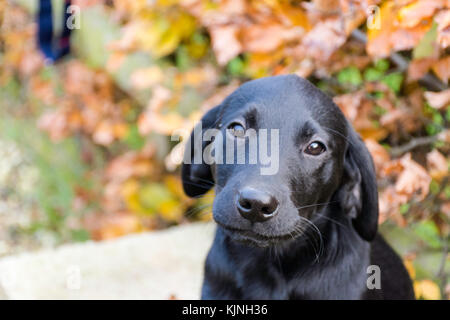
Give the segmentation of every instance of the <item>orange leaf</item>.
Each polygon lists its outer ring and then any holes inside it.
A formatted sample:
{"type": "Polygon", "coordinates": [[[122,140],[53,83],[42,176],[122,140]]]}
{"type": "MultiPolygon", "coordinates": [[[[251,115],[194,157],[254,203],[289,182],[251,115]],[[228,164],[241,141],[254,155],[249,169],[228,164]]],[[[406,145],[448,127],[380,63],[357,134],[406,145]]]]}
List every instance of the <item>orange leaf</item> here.
{"type": "Polygon", "coordinates": [[[443,7],[446,1],[442,0],[419,0],[421,1],[416,1],[406,6],[401,8],[398,14],[398,19],[402,27],[409,28],[414,27],[420,23],[423,19],[427,18],[432,17],[436,10],[443,7]]]}
{"type": "Polygon", "coordinates": [[[444,83],[448,83],[448,81],[450,77],[450,55],[446,57],[441,59],[435,63],[432,67],[433,70],[436,74],[444,83]]]}
{"type": "Polygon", "coordinates": [[[209,30],[211,37],[212,43],[212,47],[215,53],[219,65],[225,65],[232,59],[241,53],[243,49],[241,44],[238,39],[237,32],[238,34],[238,27],[231,25],[225,26],[215,26],[210,28],[209,30]]]}
{"type": "Polygon", "coordinates": [[[396,192],[407,195],[409,197],[417,196],[418,200],[423,200],[429,191],[429,187],[431,180],[430,176],[425,169],[416,162],[410,158],[412,154],[408,153],[399,160],[403,168],[403,170],[400,174],[396,182],[395,187],[396,192]]]}
{"type": "Polygon", "coordinates": [[[430,106],[436,109],[441,109],[447,106],[450,102],[450,89],[449,89],[439,92],[425,92],[424,95],[428,102],[430,106]]]}
{"type": "Polygon", "coordinates": [[[434,150],[428,153],[426,157],[430,175],[435,179],[439,181],[442,178],[449,172],[449,165],[447,160],[440,152],[435,149],[434,150]]]}
{"type": "Polygon", "coordinates": [[[427,280],[415,281],[414,284],[414,290],[416,294],[416,298],[422,298],[428,300],[438,300],[441,298],[439,286],[434,282],[430,280],[426,279],[427,280]]]}

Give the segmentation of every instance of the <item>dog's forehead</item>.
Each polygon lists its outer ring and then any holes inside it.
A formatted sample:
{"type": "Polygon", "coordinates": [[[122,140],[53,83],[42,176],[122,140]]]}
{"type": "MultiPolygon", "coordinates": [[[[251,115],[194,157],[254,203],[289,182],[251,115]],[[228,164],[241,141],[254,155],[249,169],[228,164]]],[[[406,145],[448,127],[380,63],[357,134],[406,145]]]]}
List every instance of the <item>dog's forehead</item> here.
{"type": "Polygon", "coordinates": [[[275,103],[279,108],[288,107],[307,107],[326,103],[328,99],[322,92],[309,82],[306,80],[294,75],[286,75],[282,76],[277,76],[258,79],[245,83],[232,94],[248,102],[259,103],[263,103],[267,106],[273,106],[275,103]]]}
{"type": "Polygon", "coordinates": [[[271,122],[282,122],[285,126],[290,122],[294,122],[298,124],[303,118],[304,122],[308,120],[314,120],[320,123],[333,126],[338,125],[339,127],[344,124],[345,119],[339,109],[333,102],[331,98],[326,95],[308,81],[295,75],[283,75],[263,78],[247,82],[240,87],[225,100],[223,114],[225,118],[231,117],[235,114],[245,112],[248,110],[255,110],[261,120],[265,119],[271,122]]]}

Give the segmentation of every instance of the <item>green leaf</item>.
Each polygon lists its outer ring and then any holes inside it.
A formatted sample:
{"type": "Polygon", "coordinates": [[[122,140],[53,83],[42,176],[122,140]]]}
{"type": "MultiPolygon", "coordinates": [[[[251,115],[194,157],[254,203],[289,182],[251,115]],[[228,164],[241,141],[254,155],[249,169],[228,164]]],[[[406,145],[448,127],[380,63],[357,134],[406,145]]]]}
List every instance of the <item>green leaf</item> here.
{"type": "Polygon", "coordinates": [[[434,124],[434,123],[430,123],[426,125],[425,128],[428,135],[433,135],[437,134],[440,130],[440,127],[434,124]]]}
{"type": "Polygon", "coordinates": [[[446,186],[444,189],[444,194],[446,198],[446,199],[450,199],[450,186],[446,186]]]}
{"type": "Polygon", "coordinates": [[[127,145],[130,148],[134,150],[138,150],[142,148],[143,147],[145,143],[145,139],[140,135],[138,128],[136,124],[133,124],[129,129],[127,134],[124,138],[123,140],[127,145]]]}
{"type": "Polygon", "coordinates": [[[391,73],[383,77],[383,79],[381,81],[387,85],[390,89],[396,93],[400,93],[399,92],[402,86],[403,80],[404,78],[402,73],[398,72],[393,72],[395,73],[391,73]]]}
{"type": "Polygon", "coordinates": [[[362,77],[359,69],[353,66],[341,70],[338,74],[337,79],[340,84],[349,84],[355,86],[359,86],[362,82],[362,77]]]}
{"type": "Polygon", "coordinates": [[[181,71],[186,71],[189,67],[191,63],[189,55],[187,50],[185,46],[180,46],[176,51],[175,56],[176,64],[177,68],[181,71]]]}
{"type": "Polygon", "coordinates": [[[428,245],[434,249],[436,249],[440,248],[441,244],[438,228],[437,227],[433,221],[422,221],[414,226],[413,229],[416,234],[428,245]]]}
{"type": "Polygon", "coordinates": [[[438,182],[434,180],[432,180],[430,184],[430,192],[433,194],[437,194],[439,192],[440,188],[440,186],[438,182]]]}
{"type": "Polygon", "coordinates": [[[429,57],[429,56],[433,55],[435,47],[434,46],[437,36],[437,23],[434,22],[432,26],[429,31],[425,34],[417,46],[414,48],[413,53],[413,59],[417,59],[429,57]]]}
{"type": "Polygon", "coordinates": [[[227,69],[230,74],[235,76],[243,73],[245,65],[245,63],[238,57],[237,57],[233,59],[228,63],[227,69]]]}
{"type": "Polygon", "coordinates": [[[381,116],[387,113],[387,110],[383,108],[378,105],[376,105],[374,109],[375,114],[379,115],[380,116],[381,116]]]}
{"type": "Polygon", "coordinates": [[[434,123],[440,126],[442,126],[444,124],[444,120],[442,116],[439,112],[437,112],[433,114],[432,118],[434,123]]]}
{"type": "Polygon", "coordinates": [[[369,82],[376,81],[380,80],[382,77],[384,73],[374,68],[369,68],[365,70],[364,75],[364,80],[369,82]]]}
{"type": "Polygon", "coordinates": [[[386,59],[380,59],[375,62],[375,68],[379,71],[384,72],[388,70],[390,65],[388,60],[386,59]]]}
{"type": "Polygon", "coordinates": [[[87,230],[83,229],[79,229],[75,230],[71,230],[72,239],[77,242],[83,242],[87,241],[91,239],[90,234],[87,230]]]}
{"type": "Polygon", "coordinates": [[[410,208],[410,204],[408,203],[403,204],[401,205],[399,210],[402,215],[406,214],[409,210],[410,208]]]}

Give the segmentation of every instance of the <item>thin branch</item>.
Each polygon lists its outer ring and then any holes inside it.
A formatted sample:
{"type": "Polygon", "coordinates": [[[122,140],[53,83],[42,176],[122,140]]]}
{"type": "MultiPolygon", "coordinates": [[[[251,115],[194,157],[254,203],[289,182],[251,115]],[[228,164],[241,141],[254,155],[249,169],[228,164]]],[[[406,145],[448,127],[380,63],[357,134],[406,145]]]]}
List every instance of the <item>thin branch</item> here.
{"type": "Polygon", "coordinates": [[[407,143],[403,145],[391,148],[390,153],[391,157],[397,157],[401,155],[418,147],[432,144],[433,143],[438,140],[438,135],[433,135],[435,136],[431,136],[414,138],[407,143]]]}

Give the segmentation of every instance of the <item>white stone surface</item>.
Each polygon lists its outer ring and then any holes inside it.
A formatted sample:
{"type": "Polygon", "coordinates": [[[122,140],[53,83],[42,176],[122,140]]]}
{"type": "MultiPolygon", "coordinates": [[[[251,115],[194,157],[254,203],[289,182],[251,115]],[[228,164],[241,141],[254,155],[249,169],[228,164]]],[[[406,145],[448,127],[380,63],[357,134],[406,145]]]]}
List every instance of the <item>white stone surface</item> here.
{"type": "Polygon", "coordinates": [[[13,299],[167,299],[173,295],[178,299],[198,299],[200,295],[204,260],[212,242],[215,226],[211,223],[195,223],[159,231],[132,235],[104,242],[90,242],[81,244],[65,245],[55,249],[7,257],[0,260],[0,299],[4,298],[13,299]]]}

